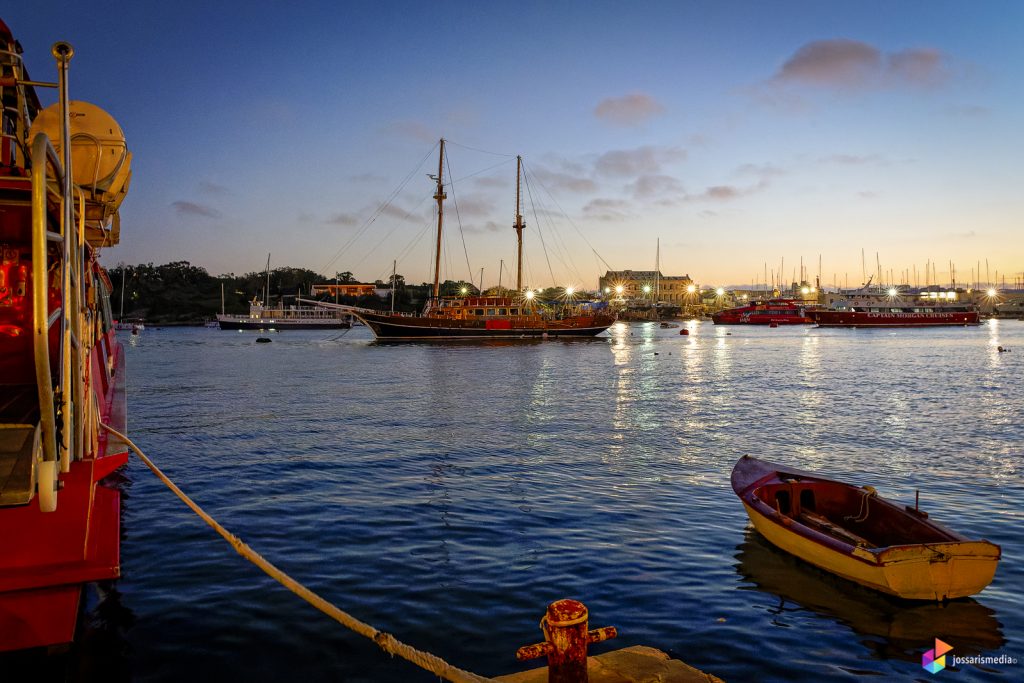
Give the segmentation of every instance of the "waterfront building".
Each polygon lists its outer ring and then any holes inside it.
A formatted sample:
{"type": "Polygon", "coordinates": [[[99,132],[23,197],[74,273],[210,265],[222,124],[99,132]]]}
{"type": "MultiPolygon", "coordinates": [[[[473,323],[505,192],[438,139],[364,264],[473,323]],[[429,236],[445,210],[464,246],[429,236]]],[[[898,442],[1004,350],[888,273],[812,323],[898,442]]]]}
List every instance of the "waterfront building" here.
{"type": "Polygon", "coordinates": [[[620,271],[607,271],[605,275],[599,278],[599,290],[606,298],[628,302],[646,302],[652,305],[656,303],[680,307],[696,302],[697,287],[689,275],[664,275],[656,270],[640,271],[622,270],[620,271]]]}

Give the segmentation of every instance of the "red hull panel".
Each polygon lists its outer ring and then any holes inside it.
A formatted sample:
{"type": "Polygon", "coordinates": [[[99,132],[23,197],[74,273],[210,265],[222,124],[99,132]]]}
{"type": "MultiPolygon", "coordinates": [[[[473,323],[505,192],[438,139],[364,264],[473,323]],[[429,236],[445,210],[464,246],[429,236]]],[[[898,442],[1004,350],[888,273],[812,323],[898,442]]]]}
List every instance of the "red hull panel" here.
{"type": "Polygon", "coordinates": [[[967,326],[980,324],[980,314],[976,311],[938,312],[902,312],[894,313],[858,311],[839,311],[821,310],[813,313],[815,322],[821,327],[923,327],[946,326],[967,326]]]}
{"type": "Polygon", "coordinates": [[[77,619],[81,589],[81,585],[70,585],[7,593],[0,593],[0,651],[18,650],[70,642],[73,638],[77,619]],[[44,620],[39,616],[48,615],[44,620]]]}

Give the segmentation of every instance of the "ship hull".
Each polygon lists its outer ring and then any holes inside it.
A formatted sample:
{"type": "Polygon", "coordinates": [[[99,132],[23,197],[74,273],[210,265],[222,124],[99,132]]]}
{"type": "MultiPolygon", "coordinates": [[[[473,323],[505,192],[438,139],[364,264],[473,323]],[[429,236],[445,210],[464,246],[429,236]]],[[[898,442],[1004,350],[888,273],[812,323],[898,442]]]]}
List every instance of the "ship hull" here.
{"type": "Polygon", "coordinates": [[[538,321],[532,324],[516,325],[504,320],[452,320],[440,318],[380,315],[364,312],[354,314],[366,324],[377,338],[392,341],[496,339],[509,340],[528,339],[593,337],[605,331],[614,323],[614,319],[607,316],[598,316],[579,318],[568,321],[538,321]]]}
{"type": "Polygon", "coordinates": [[[874,327],[927,327],[950,326],[971,326],[980,324],[980,314],[976,311],[940,312],[911,312],[891,313],[856,311],[837,311],[822,310],[811,313],[816,324],[821,327],[869,328],[874,327]]]}
{"type": "Polygon", "coordinates": [[[766,302],[754,302],[738,307],[717,312],[712,315],[712,321],[717,325],[762,325],[767,326],[812,324],[812,320],[805,312],[806,306],[793,300],[785,299],[774,299],[766,302]]]}
{"type": "Polygon", "coordinates": [[[252,321],[232,320],[226,320],[220,319],[218,323],[221,330],[266,330],[270,329],[281,330],[302,330],[319,329],[323,330],[348,329],[352,326],[348,321],[335,320],[327,321],[289,321],[285,320],[273,322],[256,320],[252,321]]]}
{"type": "MultiPolygon", "coordinates": [[[[120,577],[120,493],[99,482],[127,462],[127,446],[103,431],[97,435],[98,448],[95,458],[72,461],[69,472],[60,475],[61,487],[57,509],[52,512],[41,512],[37,495],[26,505],[4,508],[0,517],[0,534],[6,550],[0,558],[0,651],[16,650],[67,643],[73,640],[83,583],[120,577]]],[[[92,372],[99,384],[96,388],[101,414],[117,430],[126,430],[125,368],[123,350],[111,329],[102,343],[113,351],[113,375],[107,383],[99,345],[93,349],[92,372]]]]}

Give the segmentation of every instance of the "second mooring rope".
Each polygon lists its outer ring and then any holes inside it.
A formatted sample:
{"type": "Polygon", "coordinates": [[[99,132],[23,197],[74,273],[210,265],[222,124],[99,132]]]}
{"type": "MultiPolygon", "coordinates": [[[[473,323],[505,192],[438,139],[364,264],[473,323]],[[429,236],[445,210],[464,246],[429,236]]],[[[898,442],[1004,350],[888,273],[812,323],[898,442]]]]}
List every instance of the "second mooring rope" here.
{"type": "Polygon", "coordinates": [[[322,612],[344,626],[373,641],[383,650],[392,655],[396,655],[442,678],[455,683],[481,683],[493,680],[455,667],[433,654],[421,651],[403,643],[390,634],[380,631],[350,615],[309,589],[269,562],[239,538],[227,530],[182,491],[126,436],[108,425],[100,423],[101,427],[124,442],[160,480],[205,522],[227,541],[243,557],[258,567],[269,576],[322,612]]]}

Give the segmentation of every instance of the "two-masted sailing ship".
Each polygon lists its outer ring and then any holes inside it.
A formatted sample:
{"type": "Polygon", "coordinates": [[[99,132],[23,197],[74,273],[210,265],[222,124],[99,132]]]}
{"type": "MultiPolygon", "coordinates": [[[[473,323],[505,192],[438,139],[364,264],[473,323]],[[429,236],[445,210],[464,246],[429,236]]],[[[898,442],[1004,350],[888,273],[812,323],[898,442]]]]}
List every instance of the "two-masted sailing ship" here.
{"type": "Polygon", "coordinates": [[[554,307],[545,306],[529,291],[524,291],[522,280],[523,231],[525,226],[521,212],[521,193],[522,159],[517,156],[516,211],[514,227],[517,237],[517,271],[516,290],[512,296],[440,296],[440,275],[445,192],[443,179],[445,140],[441,139],[435,194],[433,198],[437,203],[437,224],[433,290],[421,314],[390,313],[349,306],[338,306],[363,322],[378,339],[397,340],[535,339],[569,337],[591,337],[606,331],[615,321],[615,316],[603,310],[590,309],[585,305],[566,304],[554,307]]]}

